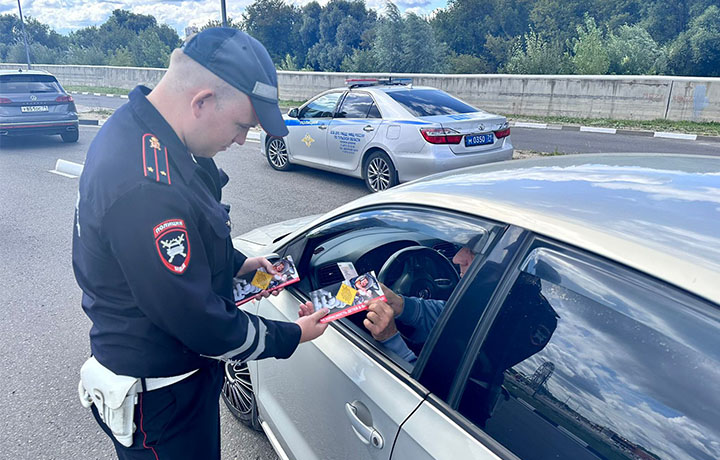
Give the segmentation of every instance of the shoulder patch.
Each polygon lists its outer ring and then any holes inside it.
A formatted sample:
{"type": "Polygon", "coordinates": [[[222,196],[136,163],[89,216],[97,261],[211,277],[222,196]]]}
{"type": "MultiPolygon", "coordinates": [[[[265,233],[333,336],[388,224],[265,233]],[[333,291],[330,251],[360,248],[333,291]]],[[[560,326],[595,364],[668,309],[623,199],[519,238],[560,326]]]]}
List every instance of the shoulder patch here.
{"type": "Polygon", "coordinates": [[[183,274],[189,266],[190,256],[190,244],[186,227],[183,219],[171,219],[163,222],[154,227],[153,234],[158,255],[166,268],[174,274],[183,274]]]}
{"type": "Polygon", "coordinates": [[[164,184],[171,185],[167,148],[160,144],[159,140],[154,134],[145,133],[142,140],[143,146],[142,154],[143,160],[143,170],[145,177],[164,184]]]}

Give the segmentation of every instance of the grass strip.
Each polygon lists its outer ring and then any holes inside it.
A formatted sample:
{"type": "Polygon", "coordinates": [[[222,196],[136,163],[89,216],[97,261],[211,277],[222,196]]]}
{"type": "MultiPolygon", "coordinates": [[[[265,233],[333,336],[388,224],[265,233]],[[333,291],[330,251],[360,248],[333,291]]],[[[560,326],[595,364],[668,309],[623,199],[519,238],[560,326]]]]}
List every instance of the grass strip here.
{"type": "Polygon", "coordinates": [[[720,122],[706,122],[676,121],[660,119],[652,120],[624,120],[601,118],[603,119],[580,118],[547,116],[506,115],[510,120],[517,121],[539,122],[546,123],[566,125],[589,126],[636,130],[640,130],[683,133],[691,134],[715,136],[720,136],[720,122]]]}

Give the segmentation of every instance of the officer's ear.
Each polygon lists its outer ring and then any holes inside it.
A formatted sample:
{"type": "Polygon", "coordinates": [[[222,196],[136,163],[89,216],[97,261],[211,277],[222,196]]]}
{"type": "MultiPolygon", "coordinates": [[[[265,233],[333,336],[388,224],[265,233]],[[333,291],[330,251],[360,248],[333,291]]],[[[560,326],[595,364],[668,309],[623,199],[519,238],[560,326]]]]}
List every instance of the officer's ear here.
{"type": "Polygon", "coordinates": [[[191,108],[194,118],[200,118],[205,111],[214,103],[214,98],[215,94],[212,90],[208,89],[204,89],[195,94],[191,101],[191,108]]]}

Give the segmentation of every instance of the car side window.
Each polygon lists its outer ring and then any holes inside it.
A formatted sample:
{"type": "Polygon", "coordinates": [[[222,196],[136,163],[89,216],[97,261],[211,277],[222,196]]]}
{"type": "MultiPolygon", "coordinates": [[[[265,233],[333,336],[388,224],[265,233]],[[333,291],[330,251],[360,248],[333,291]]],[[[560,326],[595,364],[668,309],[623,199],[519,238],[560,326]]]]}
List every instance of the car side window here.
{"type": "Polygon", "coordinates": [[[720,377],[720,317],[718,306],[704,303],[657,281],[574,250],[536,245],[528,254],[517,277],[494,315],[487,328],[481,327],[474,360],[454,397],[460,413],[521,459],[703,459],[720,458],[720,399],[716,387],[720,377]]]}
{"type": "Polygon", "coordinates": [[[381,343],[373,339],[363,323],[367,313],[361,312],[339,320],[405,368],[410,370],[449,298],[460,281],[459,273],[473,260],[458,258],[458,253],[474,251],[474,258],[481,259],[493,245],[505,227],[497,223],[436,211],[416,209],[384,209],[367,211],[342,218],[322,226],[309,233],[299,265],[301,280],[295,287],[310,299],[313,291],[342,282],[344,278],[337,263],[352,262],[358,275],[374,271],[380,281],[396,294],[404,296],[406,306],[413,305],[413,313],[397,317],[398,337],[391,343],[381,343]]]}
{"type": "Polygon", "coordinates": [[[382,116],[376,104],[373,104],[370,108],[368,112],[367,118],[382,118],[382,116]]]}
{"type": "Polygon", "coordinates": [[[344,94],[340,92],[335,92],[326,94],[317,98],[301,109],[299,114],[299,118],[328,118],[332,117],[339,98],[344,94]]]}
{"type": "Polygon", "coordinates": [[[336,118],[366,118],[370,109],[375,104],[370,94],[362,93],[349,92],[346,96],[336,114],[335,115],[336,118]]]}

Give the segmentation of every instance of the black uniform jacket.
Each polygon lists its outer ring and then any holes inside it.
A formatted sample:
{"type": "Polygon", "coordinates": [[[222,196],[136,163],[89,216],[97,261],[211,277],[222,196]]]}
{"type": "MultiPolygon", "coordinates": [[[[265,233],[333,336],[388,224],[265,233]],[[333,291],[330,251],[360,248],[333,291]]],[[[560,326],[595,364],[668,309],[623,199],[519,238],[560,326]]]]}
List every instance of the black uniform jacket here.
{"type": "Polygon", "coordinates": [[[73,243],[73,266],[76,278],[83,292],[82,305],[93,324],[90,333],[91,353],[104,365],[118,374],[140,377],[160,377],[177,375],[208,365],[213,357],[238,359],[285,358],[292,354],[299,342],[300,328],[296,324],[266,320],[239,310],[235,305],[232,290],[232,278],[246,258],[231,246],[229,213],[220,202],[220,189],[223,179],[212,160],[200,159],[196,162],[170,126],[146,98],[148,88],[138,87],[129,95],[129,103],[118,109],[102,127],[90,146],[81,178],[75,220],[73,243]]]}

